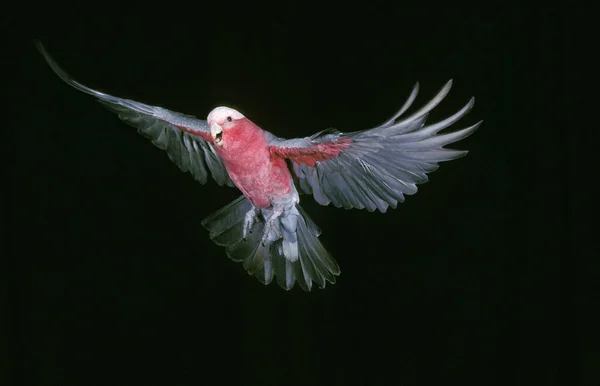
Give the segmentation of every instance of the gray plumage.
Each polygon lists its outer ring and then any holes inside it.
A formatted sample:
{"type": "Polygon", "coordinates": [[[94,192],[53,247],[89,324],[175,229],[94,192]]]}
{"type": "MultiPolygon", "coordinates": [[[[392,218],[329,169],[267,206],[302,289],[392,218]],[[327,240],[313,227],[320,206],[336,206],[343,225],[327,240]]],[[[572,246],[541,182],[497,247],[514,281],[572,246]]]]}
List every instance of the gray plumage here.
{"type": "MultiPolygon", "coordinates": [[[[460,140],[473,133],[482,122],[452,133],[438,134],[465,116],[473,106],[474,98],[455,114],[437,123],[426,125],[428,114],[447,96],[452,84],[450,80],[432,100],[407,117],[403,117],[416,99],[418,92],[417,84],[400,110],[384,123],[368,130],[345,133],[332,129],[324,130],[309,137],[285,140],[265,131],[272,152],[287,158],[296,188],[289,196],[272,200],[269,208],[257,210],[244,195],[203,220],[202,225],[208,229],[210,237],[216,244],[225,247],[227,254],[232,260],[241,262],[248,273],[257,277],[260,282],[268,284],[275,278],[279,285],[289,291],[297,281],[304,290],[309,291],[315,282],[321,289],[329,282],[334,284],[340,268],[318,239],[321,231],[299,205],[298,193],[312,194],[317,202],[323,205],[332,204],[337,207],[385,211],[390,207],[394,208],[408,196],[417,192],[416,185],[428,181],[427,174],[437,170],[439,162],[452,160],[464,156],[467,151],[445,149],[444,146],[460,140]],[[320,148],[341,149],[334,157],[318,157],[320,148]],[[297,162],[304,157],[309,158],[315,156],[316,163],[297,162]],[[245,228],[250,230],[244,239],[245,228]],[[248,223],[247,218],[256,218],[248,223]]],[[[117,114],[121,120],[138,129],[140,134],[150,139],[155,146],[166,151],[170,159],[184,172],[190,172],[197,181],[204,184],[210,175],[220,185],[234,186],[222,159],[210,141],[210,129],[206,120],[127,99],[115,97],[92,89],[77,82],[61,69],[40,43],[36,42],[37,47],[55,73],[70,86],[95,97],[106,107],[117,114]]]]}
{"type": "Polygon", "coordinates": [[[90,88],[71,78],[51,57],[40,42],[36,41],[36,45],[53,71],[65,82],[76,89],[97,98],[101,104],[118,115],[121,120],[138,129],[138,133],[145,137],[150,139],[155,146],[166,151],[170,159],[184,172],[190,172],[195,179],[202,184],[206,183],[209,171],[218,185],[234,186],[226,170],[222,160],[215,150],[213,145],[205,141],[202,136],[192,134],[181,130],[178,126],[187,128],[191,131],[210,133],[206,120],[200,120],[195,117],[168,110],[164,108],[149,105],[132,100],[116,97],[90,88]]]}
{"type": "Polygon", "coordinates": [[[234,261],[242,263],[248,274],[256,276],[261,283],[268,284],[275,278],[279,285],[286,290],[291,290],[296,282],[306,291],[310,291],[314,282],[321,288],[325,288],[326,282],[335,283],[335,276],[340,275],[340,270],[336,262],[318,240],[321,231],[298,204],[278,218],[277,228],[282,234],[282,239],[271,236],[269,242],[263,245],[260,241],[265,224],[265,218],[269,218],[270,212],[269,208],[261,210],[257,220],[246,240],[242,236],[242,230],[245,214],[252,209],[252,205],[244,196],[240,197],[225,207],[203,220],[201,224],[209,230],[209,237],[218,245],[225,247],[228,257],[234,261]],[[297,241],[298,253],[294,261],[284,250],[284,244],[297,241]]]}
{"type": "Polygon", "coordinates": [[[328,129],[306,138],[286,140],[269,133],[269,141],[271,145],[280,148],[310,148],[322,143],[333,142],[346,138],[351,140],[350,147],[342,151],[339,156],[328,160],[317,162],[315,166],[294,163],[292,168],[297,180],[298,189],[303,193],[312,194],[317,202],[323,205],[331,204],[348,209],[354,208],[385,212],[389,207],[396,208],[398,202],[403,202],[406,195],[411,195],[417,192],[416,185],[428,181],[427,174],[437,170],[439,162],[453,160],[466,155],[467,151],[445,149],[444,146],[460,140],[473,133],[479,126],[481,122],[461,130],[450,133],[438,135],[438,132],[454,124],[470,111],[474,104],[474,97],[459,111],[446,119],[431,125],[425,125],[428,115],[447,95],[452,85],[450,80],[429,103],[406,118],[400,119],[415,100],[418,93],[418,82],[414,87],[406,102],[398,112],[384,123],[372,129],[348,133],[343,133],[333,129],[328,129]]]}

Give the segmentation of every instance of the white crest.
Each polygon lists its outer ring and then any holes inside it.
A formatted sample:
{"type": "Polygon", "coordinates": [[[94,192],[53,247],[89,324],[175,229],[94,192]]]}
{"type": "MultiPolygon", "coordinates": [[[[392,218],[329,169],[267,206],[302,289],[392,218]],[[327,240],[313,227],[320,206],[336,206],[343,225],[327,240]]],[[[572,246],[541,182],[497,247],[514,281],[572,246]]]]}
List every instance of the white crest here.
{"type": "Polygon", "coordinates": [[[233,119],[239,119],[244,118],[244,115],[234,109],[224,106],[219,106],[212,110],[209,114],[207,120],[209,124],[213,121],[221,122],[226,121],[227,117],[231,117],[233,119]]]}

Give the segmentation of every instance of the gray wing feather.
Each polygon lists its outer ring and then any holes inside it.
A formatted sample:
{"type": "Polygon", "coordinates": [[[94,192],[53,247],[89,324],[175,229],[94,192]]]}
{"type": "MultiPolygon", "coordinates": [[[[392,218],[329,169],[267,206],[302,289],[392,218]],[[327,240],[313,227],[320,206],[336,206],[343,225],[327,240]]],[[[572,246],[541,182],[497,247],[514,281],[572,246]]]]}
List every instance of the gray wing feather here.
{"type": "Polygon", "coordinates": [[[405,196],[417,193],[417,185],[428,181],[428,174],[436,170],[439,162],[453,160],[466,155],[467,151],[447,149],[444,146],[461,140],[473,133],[481,125],[481,121],[467,128],[449,133],[437,134],[442,130],[456,123],[472,109],[474,102],[474,97],[461,109],[451,116],[437,123],[426,125],[428,114],[448,95],[453,81],[449,81],[426,105],[403,119],[402,115],[411,107],[417,96],[419,87],[417,83],[401,109],[383,124],[368,130],[346,133],[331,129],[320,132],[310,137],[286,140],[270,134],[268,138],[271,146],[282,148],[309,148],[323,143],[334,142],[347,138],[351,140],[349,147],[341,151],[337,157],[318,162],[313,166],[294,162],[291,167],[300,191],[307,194],[312,194],[317,202],[323,205],[332,204],[337,207],[385,211],[390,207],[395,208],[398,202],[404,202],[405,196]]]}
{"type": "Polygon", "coordinates": [[[116,97],[90,88],[78,82],[69,76],[53,59],[40,42],[36,41],[36,46],[54,72],[65,82],[76,89],[97,98],[106,108],[115,113],[126,123],[138,129],[138,133],[147,138],[157,147],[166,151],[170,159],[184,172],[190,172],[195,179],[203,184],[207,182],[208,170],[218,185],[234,186],[226,170],[222,160],[215,150],[212,144],[206,141],[201,135],[210,132],[207,122],[194,117],[132,100],[116,97]],[[184,127],[189,131],[184,131],[178,127],[184,127]]]}

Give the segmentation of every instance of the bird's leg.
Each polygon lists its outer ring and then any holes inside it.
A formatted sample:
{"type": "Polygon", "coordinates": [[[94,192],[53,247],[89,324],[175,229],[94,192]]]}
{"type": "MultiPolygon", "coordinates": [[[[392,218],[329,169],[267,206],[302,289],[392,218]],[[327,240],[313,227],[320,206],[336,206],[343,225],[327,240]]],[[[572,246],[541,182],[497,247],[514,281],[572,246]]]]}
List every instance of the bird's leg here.
{"type": "Polygon", "coordinates": [[[243,239],[246,239],[247,234],[252,232],[252,228],[258,219],[258,217],[259,209],[258,209],[254,207],[246,213],[243,226],[243,239]]]}
{"type": "Polygon", "coordinates": [[[276,222],[283,212],[283,206],[274,206],[271,214],[265,221],[265,225],[262,239],[260,243],[264,246],[269,237],[270,231],[273,231],[277,237],[277,238],[281,238],[282,236],[277,227],[276,222]]]}

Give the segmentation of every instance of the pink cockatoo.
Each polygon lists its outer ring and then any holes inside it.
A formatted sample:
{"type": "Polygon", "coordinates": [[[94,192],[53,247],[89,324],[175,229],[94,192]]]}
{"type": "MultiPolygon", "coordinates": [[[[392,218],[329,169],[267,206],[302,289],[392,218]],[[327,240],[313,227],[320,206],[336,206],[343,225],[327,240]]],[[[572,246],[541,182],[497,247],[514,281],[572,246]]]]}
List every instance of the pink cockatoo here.
{"type": "Polygon", "coordinates": [[[284,139],[262,129],[238,111],[228,107],[217,107],[210,112],[205,120],[132,100],[119,98],[91,89],[74,80],[58,66],[40,43],[36,42],[37,47],[55,73],[69,85],[96,98],[158,147],[166,151],[170,159],[184,172],[189,172],[203,185],[209,174],[220,185],[236,186],[244,195],[202,221],[213,241],[226,249],[229,258],[242,263],[247,272],[264,284],[270,284],[274,278],[283,289],[290,290],[296,282],[306,291],[311,290],[313,282],[323,289],[327,281],[334,284],[340,268],[318,239],[321,231],[299,205],[300,193],[311,194],[319,204],[348,209],[353,208],[384,212],[418,191],[416,185],[428,181],[427,174],[437,169],[440,161],[455,160],[468,152],[442,148],[472,134],[480,125],[481,121],[465,129],[445,134],[437,133],[461,119],[474,106],[474,97],[460,110],[448,118],[433,124],[425,124],[427,116],[448,94],[453,81],[447,82],[437,95],[423,107],[408,116],[402,117],[418,94],[418,82],[400,110],[389,119],[375,128],[347,133],[329,129],[304,138],[284,139]]]}

